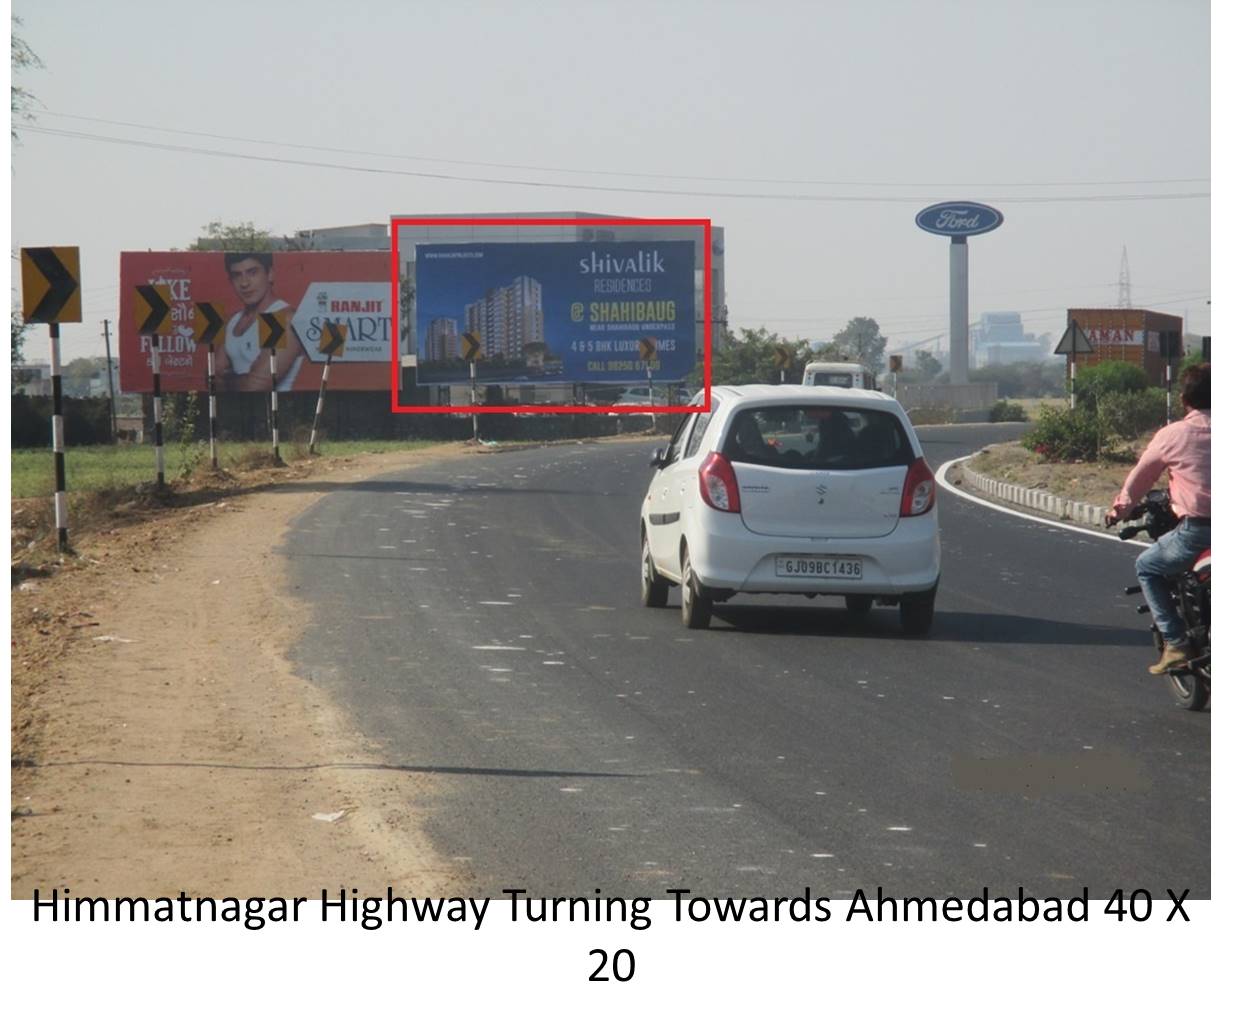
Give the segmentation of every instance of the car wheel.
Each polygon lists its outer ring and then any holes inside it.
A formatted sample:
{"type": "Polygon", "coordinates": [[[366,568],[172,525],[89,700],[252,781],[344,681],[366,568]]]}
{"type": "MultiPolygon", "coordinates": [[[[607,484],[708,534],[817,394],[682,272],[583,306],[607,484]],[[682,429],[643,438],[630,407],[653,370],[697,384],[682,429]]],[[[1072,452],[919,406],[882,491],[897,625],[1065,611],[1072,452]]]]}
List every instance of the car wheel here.
{"type": "Polygon", "coordinates": [[[923,636],[929,633],[933,622],[935,601],[937,590],[936,584],[931,590],[924,592],[905,594],[900,599],[899,611],[901,627],[906,634],[913,636],[923,636]]]}
{"type": "Polygon", "coordinates": [[[652,559],[648,537],[644,534],[642,540],[641,581],[641,602],[644,607],[653,608],[660,608],[665,607],[667,602],[669,585],[667,581],[657,573],[652,559]]]}
{"type": "Polygon", "coordinates": [[[708,627],[712,614],[713,602],[693,573],[687,547],[682,556],[681,610],[683,624],[690,629],[704,629],[708,627]]]}
{"type": "Polygon", "coordinates": [[[869,613],[873,605],[873,597],[870,595],[845,595],[845,604],[848,614],[854,617],[863,617],[869,613]]]}

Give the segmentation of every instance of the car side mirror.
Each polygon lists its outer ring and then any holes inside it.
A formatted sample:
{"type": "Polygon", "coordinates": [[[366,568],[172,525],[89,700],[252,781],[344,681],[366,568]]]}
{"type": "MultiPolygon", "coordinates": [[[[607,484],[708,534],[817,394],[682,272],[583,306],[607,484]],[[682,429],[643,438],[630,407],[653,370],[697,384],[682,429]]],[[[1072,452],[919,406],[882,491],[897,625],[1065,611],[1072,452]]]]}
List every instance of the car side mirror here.
{"type": "Polygon", "coordinates": [[[658,448],[654,450],[649,463],[650,466],[656,469],[662,468],[664,464],[665,453],[663,448],[658,448]]]}

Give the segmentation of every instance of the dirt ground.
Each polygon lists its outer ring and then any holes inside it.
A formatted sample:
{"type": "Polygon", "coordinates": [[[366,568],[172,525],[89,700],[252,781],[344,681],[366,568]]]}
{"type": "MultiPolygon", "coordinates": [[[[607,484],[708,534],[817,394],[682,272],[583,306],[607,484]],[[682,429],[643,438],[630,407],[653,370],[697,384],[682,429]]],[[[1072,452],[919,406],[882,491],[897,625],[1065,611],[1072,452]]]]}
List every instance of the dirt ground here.
{"type": "Polygon", "coordinates": [[[112,524],[73,537],[78,553],[46,575],[22,565],[12,587],[12,897],[30,898],[34,889],[69,888],[77,895],[311,895],[345,885],[382,893],[387,884],[417,895],[445,895],[466,890],[466,870],[437,856],[420,831],[420,814],[440,795],[435,781],[386,766],[324,693],[294,674],[285,654],[308,615],[289,592],[277,549],[287,522],[322,495],[302,482],[293,490],[250,488],[282,479],[345,481],[464,453],[464,445],[452,444],[421,451],[362,456],[259,474],[228,496],[189,508],[135,508],[112,524]]]}
{"type": "Polygon", "coordinates": [[[1047,463],[1017,442],[991,445],[967,464],[977,472],[1018,485],[1047,491],[1060,497],[1102,506],[1111,505],[1132,466],[1133,462],[1077,463],[1047,463]]]}

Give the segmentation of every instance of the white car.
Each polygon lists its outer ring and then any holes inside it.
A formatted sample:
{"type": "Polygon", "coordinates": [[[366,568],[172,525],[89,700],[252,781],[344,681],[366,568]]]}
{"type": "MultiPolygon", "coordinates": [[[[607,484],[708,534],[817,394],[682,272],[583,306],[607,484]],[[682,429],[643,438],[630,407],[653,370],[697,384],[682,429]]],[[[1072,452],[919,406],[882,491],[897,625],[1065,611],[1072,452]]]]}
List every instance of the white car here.
{"type": "Polygon", "coordinates": [[[750,385],[712,388],[712,408],[686,416],[666,449],[657,450],[652,461],[655,470],[641,508],[642,604],[663,608],[671,584],[682,587],[682,619],[688,628],[706,628],[715,603],[739,594],[843,595],[850,614],[863,616],[874,604],[898,605],[901,625],[908,634],[923,635],[931,628],[941,564],[935,481],[913,428],[899,402],[878,392],[828,387],[750,385]]]}

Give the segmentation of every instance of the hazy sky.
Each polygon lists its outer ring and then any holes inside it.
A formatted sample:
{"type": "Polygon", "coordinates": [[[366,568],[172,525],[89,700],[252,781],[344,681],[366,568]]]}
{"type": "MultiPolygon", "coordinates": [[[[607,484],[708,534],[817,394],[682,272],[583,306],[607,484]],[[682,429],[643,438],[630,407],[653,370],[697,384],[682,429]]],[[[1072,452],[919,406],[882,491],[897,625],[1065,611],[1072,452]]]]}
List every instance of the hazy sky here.
{"type": "MultiPolygon", "coordinates": [[[[792,336],[828,338],[853,316],[874,316],[896,344],[948,330],[948,242],[915,228],[914,213],[932,201],[983,200],[1004,210],[1005,225],[970,242],[970,311],[1021,310],[1028,331],[1060,333],[1066,306],[1115,306],[1122,246],[1129,252],[1134,304],[1187,315],[1189,331],[1209,334],[1211,201],[1207,198],[1096,199],[1210,192],[1210,5],[1193,0],[719,2],[612,0],[466,3],[461,0],[315,2],[17,0],[22,35],[46,65],[18,80],[40,100],[37,128],[101,139],[24,131],[12,159],[12,246],[74,244],[82,247],[85,323],[64,327],[65,358],[102,353],[101,320],[118,316],[118,252],[185,247],[210,220],[249,221],[275,232],[386,220],[394,213],[581,210],[636,216],[708,217],[726,229],[727,297],[733,326],[766,326],[792,336]],[[416,176],[425,174],[551,183],[541,187],[416,176]],[[676,195],[586,191],[579,185],[679,191],[676,195]],[[307,161],[396,173],[303,166],[307,161]]],[[[31,331],[28,357],[45,360],[45,329],[31,331]]]]}

